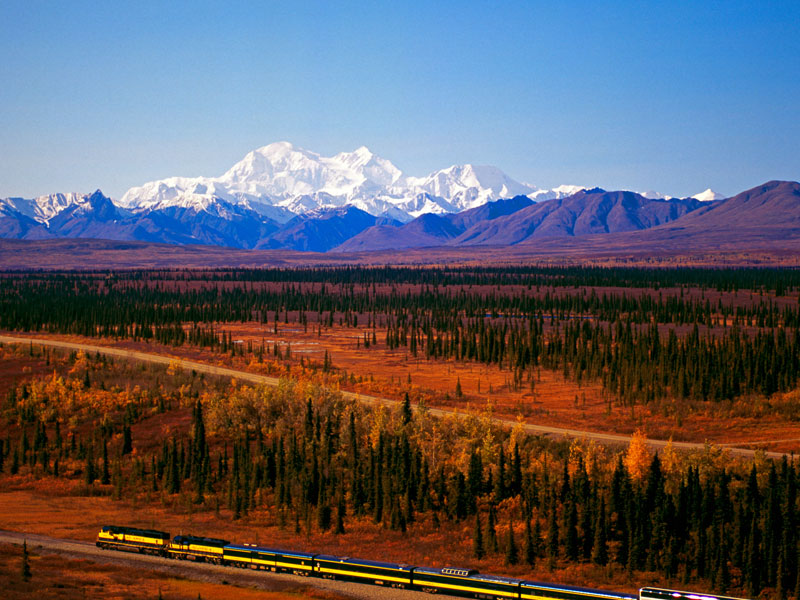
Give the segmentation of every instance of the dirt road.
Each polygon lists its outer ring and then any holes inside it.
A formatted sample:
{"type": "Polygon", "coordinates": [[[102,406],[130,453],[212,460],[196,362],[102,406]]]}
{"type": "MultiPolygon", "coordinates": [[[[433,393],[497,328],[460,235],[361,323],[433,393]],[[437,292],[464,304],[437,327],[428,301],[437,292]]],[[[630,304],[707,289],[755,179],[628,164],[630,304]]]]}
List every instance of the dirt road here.
{"type": "MultiPolygon", "coordinates": [[[[0,335],[0,343],[30,344],[102,354],[133,360],[170,365],[172,364],[201,373],[226,377],[258,384],[277,386],[280,381],[276,378],[250,373],[243,371],[172,357],[117,348],[54,340],[0,335]]],[[[630,441],[630,436],[604,432],[586,431],[529,423],[523,423],[524,430],[532,434],[566,438],[583,438],[611,445],[627,445],[630,441]]],[[[397,404],[396,400],[342,391],[344,396],[366,404],[393,406],[397,404]]],[[[716,444],[723,447],[732,454],[749,457],[755,456],[756,450],[724,444],[716,444]]],[[[687,450],[696,450],[705,448],[704,443],[672,441],[673,448],[687,450]]],[[[456,411],[430,408],[430,414],[441,417],[463,414],[456,411]]],[[[669,442],[665,440],[648,440],[647,444],[656,449],[664,448],[669,442]]],[[[496,419],[498,423],[511,427],[517,425],[516,420],[504,419],[496,419]]],[[[789,454],[766,451],[765,456],[772,458],[780,458],[789,454]]],[[[770,443],[783,442],[788,440],[774,440],[769,442],[761,441],[755,443],[759,445],[770,443]]]]}

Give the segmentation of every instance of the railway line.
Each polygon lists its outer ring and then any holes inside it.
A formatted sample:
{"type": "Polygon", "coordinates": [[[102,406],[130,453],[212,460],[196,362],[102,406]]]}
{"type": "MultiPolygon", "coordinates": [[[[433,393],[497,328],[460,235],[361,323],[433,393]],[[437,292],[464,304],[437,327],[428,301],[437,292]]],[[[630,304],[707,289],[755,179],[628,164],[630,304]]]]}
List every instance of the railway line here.
{"type": "Polygon", "coordinates": [[[208,583],[229,584],[235,586],[260,589],[266,591],[299,591],[310,588],[326,590],[353,600],[422,600],[428,596],[418,591],[368,586],[349,581],[300,577],[290,574],[272,573],[268,574],[191,561],[167,561],[160,557],[133,553],[111,552],[96,547],[94,542],[55,538],[39,535],[0,530],[0,543],[5,543],[21,545],[23,540],[27,541],[29,550],[38,554],[55,554],[69,558],[82,559],[102,564],[145,569],[187,579],[208,583]]]}
{"type": "MultiPolygon", "coordinates": [[[[11,343],[43,346],[102,354],[125,359],[167,365],[174,365],[201,373],[237,379],[243,381],[277,387],[280,380],[276,378],[170,356],[112,347],[49,339],[0,335],[0,343],[11,343]]],[[[522,423],[526,432],[536,435],[543,435],[556,438],[584,438],[608,445],[626,445],[630,443],[630,436],[612,433],[580,430],[530,423],[522,423]]],[[[370,405],[395,407],[399,402],[391,399],[345,391],[341,391],[343,396],[370,405]]],[[[758,450],[723,443],[717,445],[734,455],[753,458],[758,450]]],[[[672,441],[673,448],[684,450],[702,450],[707,444],[696,442],[672,441]]],[[[429,408],[427,412],[436,417],[465,416],[454,410],[429,408]]],[[[666,440],[647,439],[647,444],[655,449],[662,449],[670,442],[666,440]]],[[[761,451],[766,457],[779,459],[790,454],[771,451],[761,451]]],[[[504,426],[513,427],[518,424],[516,420],[497,418],[497,422],[504,426]]],[[[754,442],[758,445],[788,441],[792,440],[771,440],[754,442]]]]}

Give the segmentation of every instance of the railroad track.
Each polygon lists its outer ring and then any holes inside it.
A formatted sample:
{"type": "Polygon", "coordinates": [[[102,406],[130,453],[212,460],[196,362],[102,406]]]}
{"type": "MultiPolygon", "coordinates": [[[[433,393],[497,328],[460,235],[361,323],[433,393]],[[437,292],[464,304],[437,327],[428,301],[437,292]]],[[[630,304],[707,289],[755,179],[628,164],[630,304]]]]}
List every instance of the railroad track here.
{"type": "Polygon", "coordinates": [[[160,557],[134,553],[108,551],[97,548],[93,542],[47,537],[40,535],[0,530],[0,542],[20,545],[26,540],[29,551],[39,554],[55,554],[69,558],[85,559],[96,563],[151,570],[177,577],[209,583],[226,584],[269,591],[288,591],[301,592],[309,588],[323,589],[354,600],[422,600],[429,595],[413,590],[403,590],[341,580],[333,580],[276,573],[259,572],[198,562],[170,560],[160,557]]]}

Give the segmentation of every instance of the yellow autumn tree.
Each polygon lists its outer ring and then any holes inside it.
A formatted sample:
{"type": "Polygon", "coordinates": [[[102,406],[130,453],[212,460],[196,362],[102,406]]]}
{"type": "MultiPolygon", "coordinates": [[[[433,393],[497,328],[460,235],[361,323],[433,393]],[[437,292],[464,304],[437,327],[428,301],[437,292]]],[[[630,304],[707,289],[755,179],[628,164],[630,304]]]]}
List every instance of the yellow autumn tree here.
{"type": "Polygon", "coordinates": [[[645,434],[638,428],[634,434],[633,434],[624,460],[628,473],[633,480],[639,482],[643,480],[648,471],[652,456],[647,444],[647,439],[645,434]]]}

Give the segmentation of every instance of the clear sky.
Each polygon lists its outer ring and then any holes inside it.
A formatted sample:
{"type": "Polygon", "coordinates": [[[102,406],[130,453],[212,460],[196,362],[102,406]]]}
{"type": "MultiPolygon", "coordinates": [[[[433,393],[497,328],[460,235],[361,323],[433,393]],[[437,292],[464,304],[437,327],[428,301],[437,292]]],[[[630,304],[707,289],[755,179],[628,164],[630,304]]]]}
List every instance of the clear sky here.
{"type": "Polygon", "coordinates": [[[173,175],[219,175],[250,150],[282,139],[326,155],[365,145],[413,176],[463,162],[498,165],[514,178],[545,188],[565,183],[689,195],[710,187],[729,195],[771,179],[800,180],[800,1],[706,2],[468,2],[218,2],[47,2],[3,0],[0,10],[0,197],[101,189],[117,199],[131,186],[173,175]]]}

